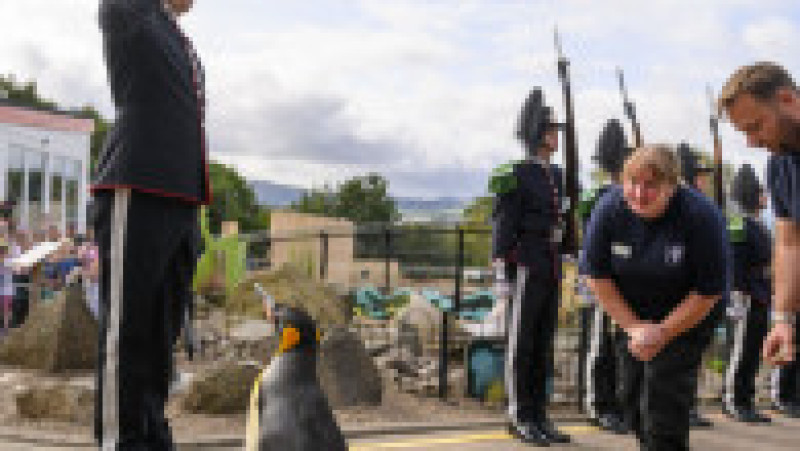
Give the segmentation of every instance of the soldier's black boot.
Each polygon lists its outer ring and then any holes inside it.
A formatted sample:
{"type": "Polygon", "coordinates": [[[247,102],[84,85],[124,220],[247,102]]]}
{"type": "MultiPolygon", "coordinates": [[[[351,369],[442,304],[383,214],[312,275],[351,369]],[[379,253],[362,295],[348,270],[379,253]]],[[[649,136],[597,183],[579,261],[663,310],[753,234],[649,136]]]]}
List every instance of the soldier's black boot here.
{"type": "Polygon", "coordinates": [[[550,445],[550,440],[546,434],[539,426],[539,424],[531,422],[510,422],[508,425],[509,434],[513,437],[525,443],[544,447],[550,445]]]}

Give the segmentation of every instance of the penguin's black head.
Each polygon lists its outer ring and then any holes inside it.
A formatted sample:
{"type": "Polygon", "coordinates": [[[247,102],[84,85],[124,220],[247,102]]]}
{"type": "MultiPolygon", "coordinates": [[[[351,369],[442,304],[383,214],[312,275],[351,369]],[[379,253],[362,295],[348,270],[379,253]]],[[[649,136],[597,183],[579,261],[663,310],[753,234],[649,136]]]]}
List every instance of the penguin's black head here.
{"type": "Polygon", "coordinates": [[[277,334],[279,338],[279,344],[278,353],[282,353],[302,350],[313,351],[317,349],[320,338],[320,333],[315,322],[307,312],[300,308],[276,304],[271,318],[275,325],[277,334]]]}

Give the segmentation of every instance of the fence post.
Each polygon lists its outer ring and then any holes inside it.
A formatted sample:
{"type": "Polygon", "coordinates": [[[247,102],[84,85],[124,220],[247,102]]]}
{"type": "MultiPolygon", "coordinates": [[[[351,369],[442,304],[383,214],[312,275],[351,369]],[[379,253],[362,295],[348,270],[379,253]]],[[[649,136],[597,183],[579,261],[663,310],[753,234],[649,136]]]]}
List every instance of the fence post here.
{"type": "Polygon", "coordinates": [[[442,309],[442,323],[440,333],[440,354],[439,377],[439,396],[442,400],[447,398],[449,377],[448,370],[449,340],[449,333],[448,328],[450,315],[453,315],[456,322],[461,306],[461,299],[464,259],[464,229],[460,226],[457,227],[458,245],[454,278],[454,287],[453,304],[452,313],[442,309]]]}
{"type": "Polygon", "coordinates": [[[384,291],[387,296],[390,294],[391,284],[391,266],[390,262],[392,253],[391,250],[391,230],[388,225],[384,229],[385,258],[385,276],[384,291]]]}
{"type": "Polygon", "coordinates": [[[321,230],[320,233],[320,265],[319,270],[320,280],[322,281],[326,280],[327,276],[329,261],[329,251],[328,246],[329,242],[328,238],[329,238],[327,231],[321,230]]]}

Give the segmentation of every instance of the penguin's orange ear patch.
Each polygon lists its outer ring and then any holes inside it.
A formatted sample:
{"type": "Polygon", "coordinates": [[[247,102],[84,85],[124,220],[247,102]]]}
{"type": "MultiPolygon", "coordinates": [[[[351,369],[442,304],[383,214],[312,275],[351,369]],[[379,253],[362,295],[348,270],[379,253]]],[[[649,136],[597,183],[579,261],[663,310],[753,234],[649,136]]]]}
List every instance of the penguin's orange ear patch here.
{"type": "Polygon", "coordinates": [[[300,333],[297,328],[291,327],[285,327],[282,332],[278,351],[283,352],[291,349],[298,345],[300,341],[300,333]]]}
{"type": "Polygon", "coordinates": [[[321,340],[321,333],[319,329],[317,327],[316,332],[316,341],[319,343],[321,340]]]}

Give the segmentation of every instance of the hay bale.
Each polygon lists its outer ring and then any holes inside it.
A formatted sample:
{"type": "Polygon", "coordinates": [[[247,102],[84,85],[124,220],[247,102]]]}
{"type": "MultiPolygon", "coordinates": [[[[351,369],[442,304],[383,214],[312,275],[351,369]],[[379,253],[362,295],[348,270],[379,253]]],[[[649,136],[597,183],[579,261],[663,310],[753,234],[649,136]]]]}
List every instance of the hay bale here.
{"type": "Polygon", "coordinates": [[[58,384],[28,387],[23,389],[14,396],[18,415],[23,418],[34,420],[53,420],[77,423],[86,425],[91,424],[94,410],[94,390],[83,386],[62,383],[58,384]]]}
{"type": "Polygon", "coordinates": [[[241,413],[245,412],[248,406],[250,393],[254,382],[261,370],[259,366],[230,362],[225,362],[196,375],[181,403],[184,410],[191,413],[197,413],[217,415],[224,415],[241,413]]]}
{"type": "Polygon", "coordinates": [[[96,368],[98,327],[97,323],[86,305],[81,279],[76,279],[61,291],[52,302],[34,305],[25,323],[19,328],[12,331],[0,346],[0,362],[10,365],[56,373],[72,370],[90,370],[96,368]]]}
{"type": "Polygon", "coordinates": [[[326,334],[320,346],[320,357],[318,365],[318,373],[321,384],[330,404],[334,408],[367,405],[380,405],[382,397],[382,382],[376,365],[369,355],[360,339],[353,333],[345,328],[333,328],[326,334]]]}
{"type": "Polygon", "coordinates": [[[254,291],[253,284],[258,283],[280,303],[304,309],[312,316],[320,327],[324,328],[335,325],[344,325],[348,323],[352,315],[352,309],[347,299],[333,286],[322,283],[308,276],[298,269],[287,265],[278,270],[251,274],[237,288],[233,296],[227,301],[226,307],[229,312],[257,318],[263,317],[262,300],[254,291]]]}

